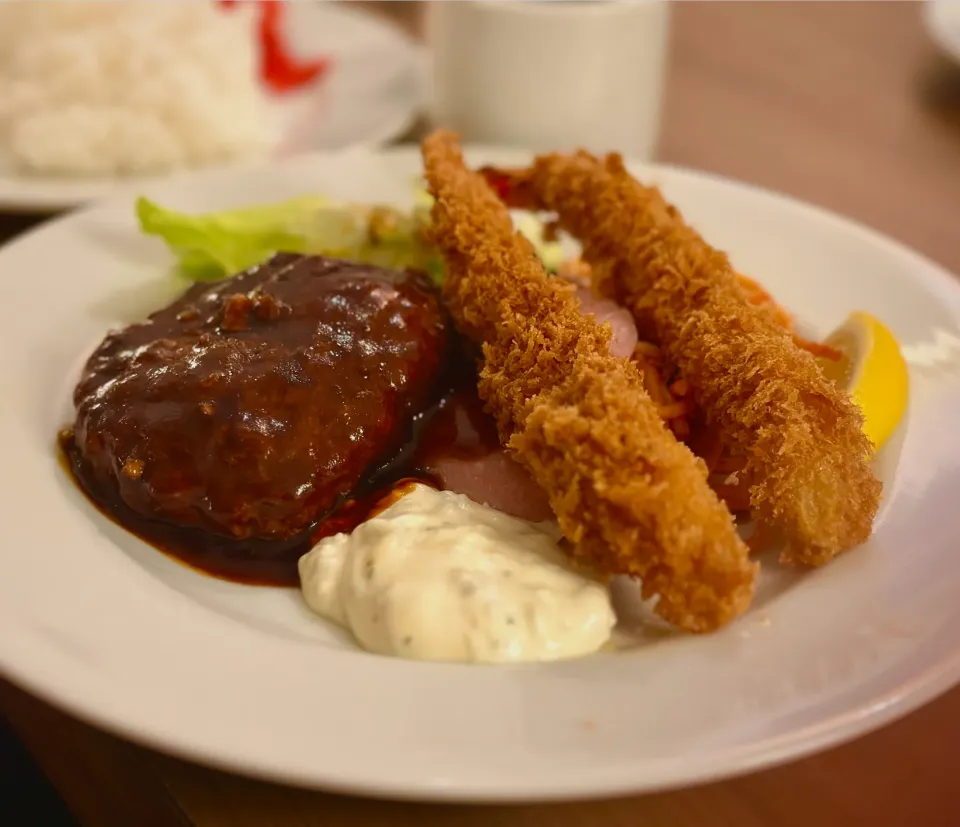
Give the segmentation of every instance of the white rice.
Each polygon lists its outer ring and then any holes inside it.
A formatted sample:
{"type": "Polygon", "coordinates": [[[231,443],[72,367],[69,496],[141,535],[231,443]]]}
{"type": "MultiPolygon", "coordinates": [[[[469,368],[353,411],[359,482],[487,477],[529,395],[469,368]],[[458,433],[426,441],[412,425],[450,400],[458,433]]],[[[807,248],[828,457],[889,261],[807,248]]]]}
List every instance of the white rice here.
{"type": "Polygon", "coordinates": [[[121,2],[27,2],[0,2],[0,152],[20,171],[56,175],[94,176],[155,173],[225,161],[258,153],[270,144],[265,102],[257,77],[257,55],[248,3],[225,11],[208,1],[128,0],[121,2]]]}

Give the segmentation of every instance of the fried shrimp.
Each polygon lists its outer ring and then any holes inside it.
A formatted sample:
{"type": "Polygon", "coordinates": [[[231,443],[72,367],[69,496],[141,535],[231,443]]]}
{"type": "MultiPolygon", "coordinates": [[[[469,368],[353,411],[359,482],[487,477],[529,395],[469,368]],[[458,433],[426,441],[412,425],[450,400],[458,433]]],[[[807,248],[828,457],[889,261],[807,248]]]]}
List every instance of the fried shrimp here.
{"type": "Polygon", "coordinates": [[[707,484],[705,467],[669,432],[645,390],[635,364],[609,354],[610,329],[581,314],[571,286],[547,277],[528,241],[514,231],[507,210],[480,176],[465,168],[455,136],[441,131],[429,136],[422,144],[426,175],[434,199],[432,236],[448,264],[444,293],[459,328],[484,346],[479,393],[496,417],[501,438],[545,490],[564,534],[573,544],[575,557],[604,573],[640,576],[645,596],[659,595],[655,610],[668,621],[687,631],[706,632],[720,627],[744,611],[751,601],[756,570],[727,510],[707,484]]]}
{"type": "Polygon", "coordinates": [[[726,448],[746,461],[742,473],[749,484],[750,506],[756,518],[785,534],[784,561],[817,566],[869,538],[882,487],[870,468],[871,447],[862,430],[862,414],[849,397],[824,377],[813,356],[797,345],[790,332],[770,313],[754,305],[725,255],[706,243],[656,189],[643,186],[630,176],[617,154],[601,160],[582,152],[572,156],[550,155],[539,158],[530,170],[513,174],[513,182],[526,204],[557,212],[561,227],[580,239],[600,292],[632,310],[641,336],[656,341],[690,384],[696,402],[710,425],[718,429],[726,448]]]}

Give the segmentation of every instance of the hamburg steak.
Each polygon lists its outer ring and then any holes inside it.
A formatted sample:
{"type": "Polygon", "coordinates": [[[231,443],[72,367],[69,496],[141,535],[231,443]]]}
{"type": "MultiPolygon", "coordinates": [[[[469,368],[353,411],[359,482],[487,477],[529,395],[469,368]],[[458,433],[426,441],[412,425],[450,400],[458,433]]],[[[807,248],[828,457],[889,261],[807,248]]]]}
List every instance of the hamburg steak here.
{"type": "Polygon", "coordinates": [[[129,508],[145,517],[212,531],[238,539],[286,539],[301,533],[351,493],[371,467],[389,458],[407,439],[411,418],[427,405],[447,347],[447,324],[439,300],[424,276],[318,257],[278,255],[265,264],[218,283],[195,285],[171,305],[142,322],[109,335],[90,358],[73,396],[77,411],[73,440],[86,474],[118,495],[129,508]]]}

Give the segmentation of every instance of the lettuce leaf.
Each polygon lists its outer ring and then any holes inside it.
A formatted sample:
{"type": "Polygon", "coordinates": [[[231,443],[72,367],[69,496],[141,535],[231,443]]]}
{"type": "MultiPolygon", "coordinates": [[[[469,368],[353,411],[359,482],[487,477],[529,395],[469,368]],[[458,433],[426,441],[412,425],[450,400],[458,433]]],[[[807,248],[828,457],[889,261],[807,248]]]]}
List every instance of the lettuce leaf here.
{"type": "Polygon", "coordinates": [[[167,209],[143,197],[136,201],[136,214],[143,233],[161,238],[176,256],[185,275],[194,280],[212,280],[236,273],[262,262],[277,252],[305,253],[308,245],[307,229],[314,214],[329,204],[325,198],[305,196],[280,203],[198,215],[192,215],[167,209]]]}
{"type": "MultiPolygon", "coordinates": [[[[229,276],[260,263],[280,252],[324,255],[397,269],[409,268],[425,270],[437,285],[441,284],[444,276],[444,261],[426,239],[432,198],[418,189],[413,210],[404,211],[391,207],[333,203],[320,196],[303,196],[282,202],[197,215],[170,210],[142,197],[136,201],[136,213],[142,232],[162,239],[176,257],[184,275],[195,281],[214,280],[229,276]]],[[[563,257],[560,244],[543,242],[542,224],[533,216],[523,216],[517,226],[535,245],[548,270],[554,271],[563,257]]]]}

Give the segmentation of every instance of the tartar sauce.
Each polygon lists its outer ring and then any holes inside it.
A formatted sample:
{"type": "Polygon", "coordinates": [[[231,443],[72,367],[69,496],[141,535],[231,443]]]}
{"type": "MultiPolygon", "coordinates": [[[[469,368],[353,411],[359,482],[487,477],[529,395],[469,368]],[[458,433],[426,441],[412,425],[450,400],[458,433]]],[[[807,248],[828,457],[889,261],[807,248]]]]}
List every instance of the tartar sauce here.
{"type": "Polygon", "coordinates": [[[474,502],[465,496],[416,484],[409,493],[350,533],[326,537],[299,561],[301,588],[307,604],[318,614],[349,629],[364,648],[372,652],[416,659],[473,662],[543,661],[580,656],[597,651],[608,641],[616,619],[607,587],[572,570],[558,547],[559,531],[548,524],[532,524],[474,502]]]}

